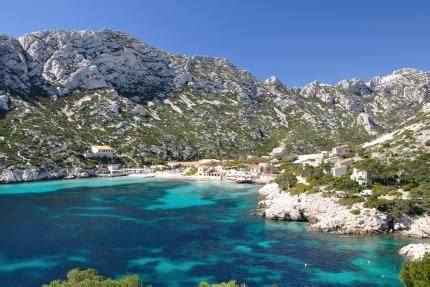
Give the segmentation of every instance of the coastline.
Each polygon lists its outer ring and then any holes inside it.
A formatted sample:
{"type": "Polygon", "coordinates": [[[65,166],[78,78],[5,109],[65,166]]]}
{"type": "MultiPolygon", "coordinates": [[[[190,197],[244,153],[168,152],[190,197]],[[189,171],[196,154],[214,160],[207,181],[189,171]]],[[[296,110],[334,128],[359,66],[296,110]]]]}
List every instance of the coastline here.
{"type": "Polygon", "coordinates": [[[430,237],[430,216],[427,214],[413,217],[405,215],[399,218],[393,218],[387,214],[379,211],[374,208],[365,208],[362,203],[358,203],[351,206],[340,205],[337,198],[331,197],[323,196],[321,192],[309,194],[305,194],[291,195],[287,192],[283,192],[276,183],[271,183],[260,188],[258,206],[260,215],[270,220],[293,221],[306,221],[310,223],[309,230],[347,235],[351,235],[358,234],[363,235],[389,233],[395,232],[405,236],[425,239],[430,237]]]}

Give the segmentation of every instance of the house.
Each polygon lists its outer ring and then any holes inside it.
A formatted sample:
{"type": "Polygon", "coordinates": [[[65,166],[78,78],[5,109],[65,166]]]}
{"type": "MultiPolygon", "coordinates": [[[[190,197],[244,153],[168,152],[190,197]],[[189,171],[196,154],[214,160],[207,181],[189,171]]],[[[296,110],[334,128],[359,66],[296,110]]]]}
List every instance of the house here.
{"type": "Polygon", "coordinates": [[[368,172],[364,170],[360,170],[356,168],[353,168],[353,171],[350,177],[350,179],[355,181],[359,183],[359,185],[365,186],[369,184],[370,183],[369,176],[368,172]]]}
{"type": "Polygon", "coordinates": [[[334,156],[324,159],[325,164],[326,163],[335,164],[341,159],[337,156],[334,156]]]}
{"type": "Polygon", "coordinates": [[[341,146],[337,146],[332,149],[332,155],[335,155],[342,156],[346,155],[350,153],[351,149],[349,145],[339,145],[341,146]]]}
{"type": "Polygon", "coordinates": [[[347,173],[347,166],[343,165],[335,165],[332,169],[332,176],[336,177],[346,175],[347,173]]]}
{"type": "Polygon", "coordinates": [[[225,172],[215,171],[217,170],[212,170],[208,172],[207,172],[206,176],[213,177],[217,177],[222,178],[225,174],[225,172]]]}
{"type": "Polygon", "coordinates": [[[197,175],[200,176],[205,176],[207,175],[207,171],[205,170],[209,167],[207,166],[199,166],[197,170],[197,175]]]}
{"type": "Polygon", "coordinates": [[[248,163],[247,168],[250,172],[256,173],[260,172],[260,166],[257,164],[249,164],[248,163]]]}
{"type": "Polygon", "coordinates": [[[349,158],[347,159],[339,160],[337,163],[337,165],[351,166],[353,163],[353,159],[349,158]]]}
{"type": "Polygon", "coordinates": [[[369,189],[365,189],[367,190],[363,190],[361,193],[362,196],[365,197],[373,195],[373,191],[369,189]]]}
{"type": "Polygon", "coordinates": [[[224,171],[224,166],[222,165],[217,165],[216,167],[215,165],[215,170],[219,172],[222,171],[224,171]]]}
{"type": "Polygon", "coordinates": [[[114,151],[112,147],[104,145],[95,145],[91,146],[91,152],[90,154],[86,154],[85,156],[90,158],[91,157],[106,157],[110,158],[114,157],[114,151]]]}

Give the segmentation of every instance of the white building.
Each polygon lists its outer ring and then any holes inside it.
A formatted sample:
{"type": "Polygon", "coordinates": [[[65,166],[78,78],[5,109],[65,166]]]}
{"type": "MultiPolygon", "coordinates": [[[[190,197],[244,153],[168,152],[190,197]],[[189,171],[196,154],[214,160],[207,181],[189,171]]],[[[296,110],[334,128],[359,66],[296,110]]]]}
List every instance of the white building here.
{"type": "Polygon", "coordinates": [[[350,153],[351,149],[349,145],[339,145],[341,146],[337,146],[332,149],[332,155],[337,155],[341,156],[346,155],[350,153]]]}
{"type": "Polygon", "coordinates": [[[347,166],[341,165],[337,165],[332,168],[332,176],[336,177],[346,175],[347,173],[347,166]]]}
{"type": "Polygon", "coordinates": [[[91,146],[91,156],[102,157],[113,157],[114,155],[114,151],[112,148],[112,147],[104,145],[103,146],[99,145],[95,145],[91,146]]]}
{"type": "Polygon", "coordinates": [[[335,164],[339,165],[348,166],[352,166],[353,162],[353,159],[349,158],[347,159],[340,160],[335,164]]]}
{"type": "Polygon", "coordinates": [[[353,171],[350,177],[350,179],[355,181],[359,183],[360,185],[365,186],[369,184],[369,177],[368,172],[364,170],[360,170],[356,168],[353,168],[353,171]]]}

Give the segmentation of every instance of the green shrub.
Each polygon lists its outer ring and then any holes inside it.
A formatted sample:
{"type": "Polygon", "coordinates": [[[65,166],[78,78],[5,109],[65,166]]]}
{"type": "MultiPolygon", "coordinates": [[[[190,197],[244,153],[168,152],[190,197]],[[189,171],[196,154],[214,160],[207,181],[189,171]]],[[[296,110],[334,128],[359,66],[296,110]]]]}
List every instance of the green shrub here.
{"type": "Polygon", "coordinates": [[[360,215],[361,213],[360,209],[352,209],[350,212],[355,215],[360,215]]]}
{"type": "Polygon", "coordinates": [[[394,187],[385,185],[376,184],[375,186],[374,184],[372,188],[373,194],[380,195],[387,195],[391,192],[397,190],[394,187]]]}
{"type": "Polygon", "coordinates": [[[81,287],[85,286],[98,287],[143,287],[143,283],[139,280],[141,279],[136,275],[130,275],[118,280],[114,280],[110,278],[106,278],[103,276],[98,274],[96,270],[92,269],[82,270],[82,271],[77,268],[70,270],[67,274],[67,279],[63,281],[57,279],[48,284],[43,285],[43,287],[81,287]]]}
{"type": "Polygon", "coordinates": [[[427,254],[422,260],[418,261],[414,261],[403,264],[400,273],[400,278],[402,283],[407,287],[412,287],[416,286],[423,287],[430,286],[430,254],[427,254]]]}
{"type": "Polygon", "coordinates": [[[195,168],[193,168],[184,175],[188,176],[192,176],[196,174],[198,170],[195,168]]]}
{"type": "Polygon", "coordinates": [[[345,206],[350,206],[356,203],[360,203],[365,201],[365,199],[363,197],[359,196],[355,196],[351,197],[339,198],[338,203],[345,206]]]}

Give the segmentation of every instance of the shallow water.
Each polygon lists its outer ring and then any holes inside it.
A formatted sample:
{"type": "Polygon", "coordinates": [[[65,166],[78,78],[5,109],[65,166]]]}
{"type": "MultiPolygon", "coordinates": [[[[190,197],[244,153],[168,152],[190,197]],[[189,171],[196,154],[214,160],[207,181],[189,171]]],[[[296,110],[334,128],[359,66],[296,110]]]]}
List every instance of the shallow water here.
{"type": "Polygon", "coordinates": [[[396,252],[401,246],[418,240],[391,236],[347,237],[306,231],[306,223],[269,222],[255,215],[257,198],[256,192],[258,187],[249,185],[135,178],[124,178],[57,181],[0,186],[0,286],[38,286],[57,278],[63,278],[68,270],[75,267],[94,268],[104,275],[118,277],[131,273],[138,273],[143,280],[157,286],[196,286],[200,280],[219,281],[233,278],[252,286],[270,286],[274,283],[284,286],[399,286],[398,273],[402,259],[396,252]]]}

